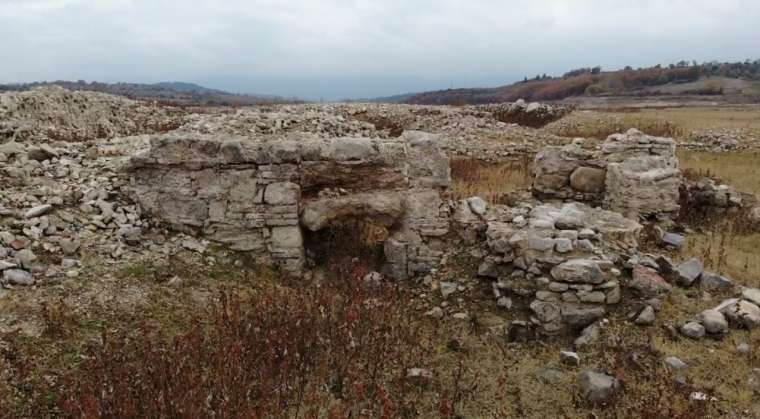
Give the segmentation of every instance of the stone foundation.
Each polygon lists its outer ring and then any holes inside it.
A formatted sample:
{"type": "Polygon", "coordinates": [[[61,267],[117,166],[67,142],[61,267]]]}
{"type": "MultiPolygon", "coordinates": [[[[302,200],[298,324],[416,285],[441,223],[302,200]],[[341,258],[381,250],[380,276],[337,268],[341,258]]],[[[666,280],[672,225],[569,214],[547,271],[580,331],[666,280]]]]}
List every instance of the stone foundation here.
{"type": "Polygon", "coordinates": [[[388,273],[399,279],[436,267],[442,254],[440,238],[449,231],[449,209],[440,196],[450,183],[448,159],[438,148],[438,137],[429,134],[411,131],[396,139],[343,138],[327,139],[306,136],[284,140],[265,141],[249,138],[177,133],[152,137],[148,151],[132,158],[128,167],[136,199],[146,212],[176,229],[193,232],[235,250],[250,252],[292,274],[299,274],[304,266],[303,228],[316,231],[348,218],[368,218],[389,228],[391,235],[385,244],[388,273]]]}

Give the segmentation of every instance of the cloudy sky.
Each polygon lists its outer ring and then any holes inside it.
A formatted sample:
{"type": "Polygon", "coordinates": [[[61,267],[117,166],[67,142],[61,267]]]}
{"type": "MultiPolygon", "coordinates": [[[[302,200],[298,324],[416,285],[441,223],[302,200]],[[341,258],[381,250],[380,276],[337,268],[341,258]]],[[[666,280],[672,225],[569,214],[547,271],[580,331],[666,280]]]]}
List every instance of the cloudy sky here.
{"type": "Polygon", "coordinates": [[[665,64],[683,59],[735,61],[760,58],[760,0],[306,0],[0,0],[0,83],[56,79],[142,82],[189,81],[234,91],[329,99],[378,96],[438,88],[500,85],[540,73],[558,75],[574,67],[600,65],[607,69],[665,64]]]}

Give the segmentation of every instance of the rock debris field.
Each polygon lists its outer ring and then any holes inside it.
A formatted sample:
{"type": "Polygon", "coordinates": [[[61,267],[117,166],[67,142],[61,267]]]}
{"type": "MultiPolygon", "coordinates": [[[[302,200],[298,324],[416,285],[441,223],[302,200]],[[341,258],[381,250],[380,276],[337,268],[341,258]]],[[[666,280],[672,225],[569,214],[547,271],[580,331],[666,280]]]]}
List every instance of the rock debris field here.
{"type": "MultiPolygon", "coordinates": [[[[595,145],[551,135],[534,126],[558,119],[573,110],[522,102],[497,106],[453,107],[360,104],[284,105],[193,113],[102,94],[49,88],[0,95],[0,302],[25,297],[24,290],[51,287],[87,276],[86,254],[114,267],[186,252],[207,255],[212,248],[245,255],[309,284],[318,269],[309,237],[352,220],[368,221],[387,231],[382,243],[383,261],[365,281],[405,281],[420,287],[427,299],[419,315],[445,321],[477,316],[454,302],[462,295],[483,284],[490,291],[479,298],[517,317],[499,332],[512,343],[570,335],[574,347],[561,353],[562,362],[584,366],[583,348],[594,343],[614,313],[625,313],[630,328],[650,328],[660,316],[662,303],[675,288],[708,290],[727,297],[705,311],[682,306],[672,333],[691,340],[720,339],[735,330],[760,328],[760,291],[706,269],[699,257],[678,263],[671,256],[685,245],[685,232],[674,227],[685,193],[705,208],[728,214],[734,212],[758,213],[753,198],[711,179],[688,180],[679,169],[675,140],[650,136],[635,130],[612,135],[595,145]],[[526,155],[534,160],[533,186],[507,205],[487,202],[478,197],[450,200],[450,157],[467,156],[497,161],[526,155]],[[451,278],[459,253],[476,260],[477,272],[472,278],[451,278]],[[510,141],[493,141],[494,135],[510,141]]],[[[613,371],[580,369],[576,389],[591,404],[605,404],[625,389],[613,371]]],[[[679,358],[662,358],[675,371],[688,367],[679,358]]]]}

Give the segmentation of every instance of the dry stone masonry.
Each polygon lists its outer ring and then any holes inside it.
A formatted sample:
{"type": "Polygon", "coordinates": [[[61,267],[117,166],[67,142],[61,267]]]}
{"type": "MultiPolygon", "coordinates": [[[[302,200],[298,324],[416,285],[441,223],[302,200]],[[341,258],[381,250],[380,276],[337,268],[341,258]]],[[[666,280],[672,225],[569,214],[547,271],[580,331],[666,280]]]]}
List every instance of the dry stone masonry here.
{"type": "Polygon", "coordinates": [[[366,218],[393,229],[385,245],[388,273],[395,278],[405,278],[418,272],[425,272],[436,266],[442,254],[442,242],[438,239],[449,232],[448,209],[440,195],[450,184],[448,158],[438,149],[438,137],[420,132],[407,132],[399,139],[343,138],[326,139],[307,135],[274,141],[241,137],[175,133],[152,137],[149,150],[132,159],[128,169],[131,173],[136,198],[147,212],[178,229],[200,233],[210,240],[224,244],[235,250],[251,252],[293,274],[301,273],[304,263],[304,230],[317,231],[348,218],[366,218]]]}
{"type": "Polygon", "coordinates": [[[546,147],[538,153],[535,160],[535,178],[533,187],[535,195],[545,198],[554,198],[601,204],[606,208],[631,217],[642,215],[671,214],[679,209],[679,188],[682,183],[682,177],[675,154],[675,142],[671,139],[648,136],[632,128],[624,134],[614,134],[608,137],[599,150],[585,150],[575,143],[564,147],[546,147]]]}

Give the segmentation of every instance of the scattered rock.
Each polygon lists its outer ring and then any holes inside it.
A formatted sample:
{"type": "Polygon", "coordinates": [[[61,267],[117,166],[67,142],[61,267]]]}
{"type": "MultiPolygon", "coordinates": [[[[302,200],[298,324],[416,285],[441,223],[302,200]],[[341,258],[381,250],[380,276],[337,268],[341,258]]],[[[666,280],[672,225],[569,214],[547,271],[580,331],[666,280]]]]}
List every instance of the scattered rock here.
{"type": "Polygon", "coordinates": [[[685,262],[678,266],[677,271],[677,280],[679,285],[686,287],[690,286],[699,278],[703,271],[703,264],[697,257],[685,262]]]}
{"type": "Polygon", "coordinates": [[[429,385],[433,378],[433,374],[430,370],[422,368],[411,368],[407,370],[406,377],[407,381],[414,385],[422,387],[429,385]]]}
{"type": "Polygon", "coordinates": [[[704,337],[706,332],[705,327],[701,324],[697,322],[687,322],[682,326],[680,330],[683,335],[692,339],[700,339],[704,337]]]}
{"type": "Polygon", "coordinates": [[[457,292],[458,288],[458,284],[451,282],[440,282],[439,287],[441,294],[444,299],[446,299],[451,295],[457,292]]]}
{"type": "Polygon", "coordinates": [[[688,368],[688,365],[685,363],[680,359],[674,356],[670,356],[672,357],[667,357],[664,361],[668,367],[674,370],[679,371],[688,368]]]}
{"type": "Polygon", "coordinates": [[[701,275],[699,280],[700,286],[708,290],[719,290],[732,288],[733,284],[731,280],[725,277],[718,274],[712,272],[704,271],[701,275]]]}
{"type": "Polygon", "coordinates": [[[560,360],[564,363],[568,365],[577,366],[580,364],[580,359],[579,355],[575,352],[567,351],[560,351],[560,360]]]}
{"type": "Polygon", "coordinates": [[[685,242],[685,237],[682,235],[674,233],[666,233],[662,239],[662,244],[667,247],[670,247],[676,249],[681,249],[685,242]]]}
{"type": "Polygon", "coordinates": [[[760,307],[748,301],[740,300],[726,306],[719,310],[733,323],[745,328],[752,329],[760,326],[760,307]]]}
{"type": "Polygon", "coordinates": [[[478,197],[473,197],[466,200],[471,210],[474,214],[482,216],[486,214],[487,210],[487,204],[482,198],[478,197]]]}
{"type": "Polygon", "coordinates": [[[46,204],[44,205],[40,205],[32,208],[25,212],[24,217],[28,219],[42,216],[49,213],[53,209],[53,205],[46,204]]]}
{"type": "Polygon", "coordinates": [[[631,281],[629,282],[628,287],[634,289],[642,295],[648,297],[655,297],[659,295],[668,293],[672,290],[672,286],[668,283],[655,271],[642,265],[636,265],[633,269],[633,276],[631,281]]]}
{"type": "Polygon", "coordinates": [[[32,274],[27,271],[19,269],[8,269],[3,272],[3,283],[13,285],[26,286],[33,285],[35,281],[32,274]]]}
{"type": "Polygon", "coordinates": [[[756,305],[760,306],[760,289],[754,288],[747,288],[742,291],[742,298],[756,305]]]}
{"type": "Polygon", "coordinates": [[[704,310],[698,317],[699,320],[704,327],[705,331],[710,334],[725,334],[728,330],[728,323],[723,314],[717,310],[704,310]]]}
{"type": "Polygon", "coordinates": [[[588,401],[595,404],[602,404],[609,401],[619,388],[619,383],[616,378],[606,374],[592,371],[585,371],[580,374],[579,379],[583,397],[588,401]]]}
{"type": "Polygon", "coordinates": [[[655,320],[655,312],[654,308],[650,306],[646,306],[637,317],[635,320],[635,324],[644,326],[648,326],[654,324],[655,320]]]}

